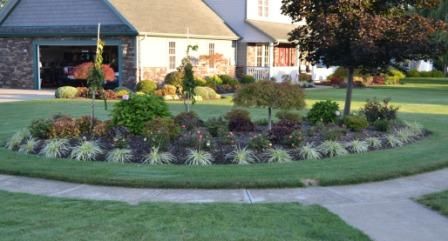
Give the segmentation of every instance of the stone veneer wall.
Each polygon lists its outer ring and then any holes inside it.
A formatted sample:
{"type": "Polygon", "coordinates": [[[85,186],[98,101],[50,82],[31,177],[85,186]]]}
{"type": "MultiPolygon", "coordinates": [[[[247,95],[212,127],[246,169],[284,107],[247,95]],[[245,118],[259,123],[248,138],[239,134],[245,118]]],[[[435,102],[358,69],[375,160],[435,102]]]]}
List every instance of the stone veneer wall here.
{"type": "MultiPolygon", "coordinates": [[[[62,38],[52,37],[50,38],[0,38],[0,88],[10,88],[31,89],[35,88],[35,84],[33,70],[34,53],[33,52],[33,40],[95,40],[95,38],[90,37],[62,38]]],[[[107,46],[107,40],[122,40],[123,57],[121,82],[123,86],[130,88],[135,88],[137,78],[135,37],[129,37],[122,36],[118,37],[105,37],[107,46]]]]}
{"type": "Polygon", "coordinates": [[[33,54],[32,39],[28,38],[0,38],[0,88],[12,88],[31,89],[35,87],[33,75],[33,54]]]}
{"type": "MultiPolygon", "coordinates": [[[[203,77],[217,75],[223,75],[225,74],[230,76],[235,77],[236,73],[236,69],[235,66],[231,65],[227,59],[220,57],[221,55],[217,54],[215,57],[215,68],[210,68],[209,63],[210,56],[200,56],[196,63],[194,67],[195,76],[203,77]]],[[[153,80],[162,83],[164,80],[166,75],[171,72],[168,68],[164,67],[143,67],[142,70],[143,71],[142,80],[153,80]]]]}

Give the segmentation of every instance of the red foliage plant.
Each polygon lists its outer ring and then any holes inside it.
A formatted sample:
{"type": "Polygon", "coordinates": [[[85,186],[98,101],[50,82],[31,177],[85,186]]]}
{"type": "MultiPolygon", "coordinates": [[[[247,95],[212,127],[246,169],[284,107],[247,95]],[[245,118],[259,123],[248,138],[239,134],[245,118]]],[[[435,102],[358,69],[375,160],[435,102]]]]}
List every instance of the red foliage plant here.
{"type": "MultiPolygon", "coordinates": [[[[83,80],[87,80],[88,78],[89,72],[91,68],[95,65],[91,62],[86,62],[75,67],[74,70],[73,74],[75,79],[83,80]]],[[[115,71],[108,65],[104,64],[102,67],[105,81],[114,81],[115,79],[115,71]]]]}

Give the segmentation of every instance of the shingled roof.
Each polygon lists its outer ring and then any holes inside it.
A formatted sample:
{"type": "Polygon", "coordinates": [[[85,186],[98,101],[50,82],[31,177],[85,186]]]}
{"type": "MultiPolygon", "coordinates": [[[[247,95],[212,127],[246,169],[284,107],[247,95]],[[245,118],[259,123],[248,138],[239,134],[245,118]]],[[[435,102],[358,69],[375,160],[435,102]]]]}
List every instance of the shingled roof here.
{"type": "Polygon", "coordinates": [[[212,9],[201,0],[85,0],[81,3],[76,4],[77,0],[68,0],[66,5],[64,1],[56,0],[11,0],[4,10],[0,12],[0,36],[49,36],[94,35],[97,21],[107,20],[103,25],[103,35],[135,35],[139,34],[151,36],[184,37],[235,40],[240,39],[212,9]],[[69,6],[78,6],[73,11],[69,6]],[[53,14],[48,14],[48,11],[57,11],[53,14]],[[81,15],[86,18],[78,19],[81,15]]]}
{"type": "Polygon", "coordinates": [[[247,20],[246,22],[269,37],[275,41],[285,43],[289,42],[289,33],[294,30],[297,26],[298,25],[291,24],[277,23],[273,22],[261,21],[251,20],[247,20]]]}
{"type": "Polygon", "coordinates": [[[235,40],[239,38],[225,23],[218,15],[201,0],[132,0],[109,0],[111,4],[115,7],[117,11],[135,27],[139,33],[154,36],[185,36],[205,38],[222,39],[230,39],[235,40]]]}

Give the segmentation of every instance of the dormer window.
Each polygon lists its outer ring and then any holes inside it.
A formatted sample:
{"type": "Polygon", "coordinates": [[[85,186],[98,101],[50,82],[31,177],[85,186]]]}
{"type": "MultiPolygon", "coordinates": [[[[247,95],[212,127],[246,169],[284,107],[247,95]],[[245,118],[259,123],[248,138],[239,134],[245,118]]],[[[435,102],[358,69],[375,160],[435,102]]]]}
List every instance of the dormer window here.
{"type": "Polygon", "coordinates": [[[258,13],[259,17],[268,17],[269,15],[269,0],[258,0],[258,13]]]}

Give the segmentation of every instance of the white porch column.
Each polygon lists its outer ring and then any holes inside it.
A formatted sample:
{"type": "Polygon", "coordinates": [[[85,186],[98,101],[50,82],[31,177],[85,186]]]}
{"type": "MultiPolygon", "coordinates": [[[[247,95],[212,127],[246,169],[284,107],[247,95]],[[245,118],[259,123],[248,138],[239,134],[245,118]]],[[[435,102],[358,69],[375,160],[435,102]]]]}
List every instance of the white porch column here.
{"type": "Polygon", "coordinates": [[[269,76],[270,78],[274,77],[274,44],[275,43],[271,42],[269,44],[269,76]]]}

